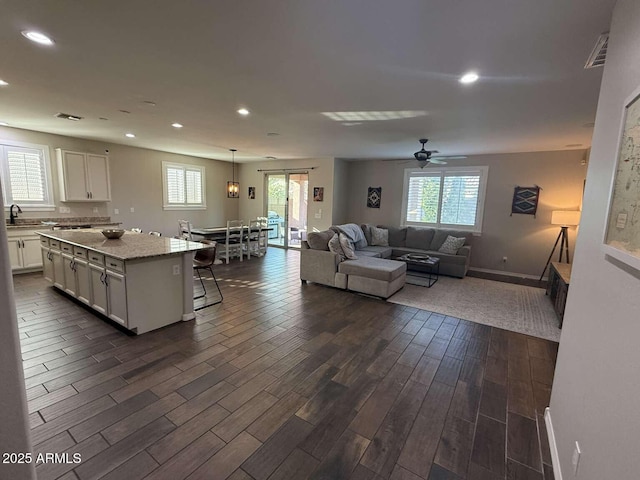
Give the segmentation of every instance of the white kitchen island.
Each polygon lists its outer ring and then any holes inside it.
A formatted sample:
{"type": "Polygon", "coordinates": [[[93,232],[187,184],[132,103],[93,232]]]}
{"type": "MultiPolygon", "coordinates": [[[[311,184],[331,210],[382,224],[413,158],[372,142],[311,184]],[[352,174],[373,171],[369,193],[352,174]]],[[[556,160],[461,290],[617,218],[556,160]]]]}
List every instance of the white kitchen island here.
{"type": "Polygon", "coordinates": [[[129,232],[120,239],[106,239],[99,229],[81,229],[79,230],[39,231],[44,268],[44,277],[56,287],[131,331],[140,334],[180,321],[195,319],[193,296],[193,254],[197,250],[209,247],[201,243],[129,232]]]}

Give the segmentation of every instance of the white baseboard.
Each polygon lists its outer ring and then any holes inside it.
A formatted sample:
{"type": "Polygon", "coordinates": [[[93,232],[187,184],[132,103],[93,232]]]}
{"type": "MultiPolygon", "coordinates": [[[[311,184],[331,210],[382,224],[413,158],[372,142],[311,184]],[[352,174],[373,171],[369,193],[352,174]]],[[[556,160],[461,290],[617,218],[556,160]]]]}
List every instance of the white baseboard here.
{"type": "MultiPolygon", "coordinates": [[[[472,271],[476,271],[480,272],[507,276],[519,278],[523,278],[535,280],[539,280],[538,276],[507,271],[481,268],[474,267],[470,267],[469,270],[472,271]]],[[[545,276],[542,280],[546,280],[545,276]]]]}
{"type": "Polygon", "coordinates": [[[549,406],[545,410],[544,416],[547,433],[549,444],[551,457],[555,480],[562,480],[562,474],[560,466],[559,457],[551,416],[549,406]]]}

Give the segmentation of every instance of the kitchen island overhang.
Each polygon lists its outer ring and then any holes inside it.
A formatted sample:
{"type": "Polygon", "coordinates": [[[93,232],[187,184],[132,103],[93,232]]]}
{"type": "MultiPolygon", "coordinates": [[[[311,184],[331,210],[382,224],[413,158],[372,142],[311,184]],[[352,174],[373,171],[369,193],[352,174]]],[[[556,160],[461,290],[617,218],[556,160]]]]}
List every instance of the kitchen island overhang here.
{"type": "Polygon", "coordinates": [[[66,231],[39,231],[44,267],[44,277],[57,288],[134,333],[145,333],[179,321],[187,321],[195,318],[193,294],[193,256],[196,251],[211,247],[201,243],[165,237],[159,237],[126,231],[121,239],[106,239],[98,228],[66,231]]]}

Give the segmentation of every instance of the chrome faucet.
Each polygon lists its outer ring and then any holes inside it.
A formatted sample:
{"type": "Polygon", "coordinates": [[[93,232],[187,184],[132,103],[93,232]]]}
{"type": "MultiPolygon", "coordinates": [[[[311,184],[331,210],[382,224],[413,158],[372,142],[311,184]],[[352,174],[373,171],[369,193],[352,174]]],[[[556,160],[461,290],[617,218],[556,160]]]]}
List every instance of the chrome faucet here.
{"type": "Polygon", "coordinates": [[[15,220],[18,216],[18,213],[21,213],[22,213],[22,211],[20,207],[16,204],[12,204],[10,207],[10,224],[13,225],[15,224],[15,220]],[[18,212],[14,214],[14,207],[17,207],[18,212]]]}

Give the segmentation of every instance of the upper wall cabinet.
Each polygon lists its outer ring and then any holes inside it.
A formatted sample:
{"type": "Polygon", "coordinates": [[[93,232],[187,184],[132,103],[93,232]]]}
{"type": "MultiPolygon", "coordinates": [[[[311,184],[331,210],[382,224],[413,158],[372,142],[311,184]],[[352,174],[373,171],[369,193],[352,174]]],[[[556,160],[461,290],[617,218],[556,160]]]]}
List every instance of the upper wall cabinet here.
{"type": "Polygon", "coordinates": [[[60,201],[65,202],[102,202],[111,201],[109,167],[108,156],[70,151],[56,148],[57,164],[60,186],[60,201]]]}

